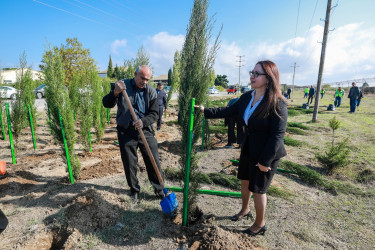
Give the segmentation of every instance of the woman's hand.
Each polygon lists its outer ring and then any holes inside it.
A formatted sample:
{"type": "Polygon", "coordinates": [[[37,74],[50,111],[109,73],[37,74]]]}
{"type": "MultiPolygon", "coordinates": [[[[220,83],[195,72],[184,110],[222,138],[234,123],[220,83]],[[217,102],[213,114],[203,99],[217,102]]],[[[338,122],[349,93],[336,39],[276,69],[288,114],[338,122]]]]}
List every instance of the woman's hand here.
{"type": "Polygon", "coordinates": [[[195,110],[196,109],[200,109],[200,110],[203,114],[204,110],[204,106],[202,105],[194,105],[195,110]]]}
{"type": "Polygon", "coordinates": [[[269,167],[264,166],[258,163],[257,166],[259,167],[260,171],[265,172],[267,172],[271,170],[271,168],[269,167]]]}

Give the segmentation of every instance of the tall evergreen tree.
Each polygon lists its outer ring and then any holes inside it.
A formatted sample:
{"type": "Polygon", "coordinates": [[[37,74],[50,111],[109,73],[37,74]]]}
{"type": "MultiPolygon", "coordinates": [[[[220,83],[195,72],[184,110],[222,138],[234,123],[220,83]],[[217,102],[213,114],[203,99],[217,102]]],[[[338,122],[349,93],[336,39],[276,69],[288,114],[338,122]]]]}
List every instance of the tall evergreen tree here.
{"type": "MultiPolygon", "coordinates": [[[[205,104],[208,99],[207,91],[210,83],[210,73],[213,67],[219,44],[219,32],[210,49],[209,47],[213,26],[212,18],[208,18],[207,14],[208,8],[209,0],[195,0],[185,38],[185,40],[181,54],[181,70],[179,95],[178,104],[179,102],[180,127],[182,135],[181,152],[181,170],[183,175],[185,175],[185,170],[184,166],[186,157],[185,152],[188,130],[190,102],[191,98],[195,98],[197,104],[205,104]]],[[[190,179],[188,216],[188,220],[192,220],[191,219],[197,206],[196,202],[198,186],[198,170],[197,159],[194,146],[199,136],[201,130],[202,114],[196,112],[194,117],[193,142],[193,146],[191,156],[190,179]]]]}
{"type": "Polygon", "coordinates": [[[113,79],[114,78],[117,80],[121,79],[120,78],[120,70],[118,66],[116,65],[118,64],[116,64],[113,75],[113,79]]]}
{"type": "Polygon", "coordinates": [[[110,54],[109,62],[107,70],[107,77],[112,78],[113,76],[113,68],[111,56],[110,54]]]}
{"type": "Polygon", "coordinates": [[[172,84],[172,70],[171,67],[168,71],[168,73],[167,86],[171,86],[172,84]]]}

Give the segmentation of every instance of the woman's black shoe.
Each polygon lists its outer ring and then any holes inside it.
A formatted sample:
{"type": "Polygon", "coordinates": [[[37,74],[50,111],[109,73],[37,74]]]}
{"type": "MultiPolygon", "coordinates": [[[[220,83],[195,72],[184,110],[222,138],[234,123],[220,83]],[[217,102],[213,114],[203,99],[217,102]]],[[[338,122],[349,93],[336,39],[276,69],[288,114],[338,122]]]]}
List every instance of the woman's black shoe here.
{"type": "Polygon", "coordinates": [[[245,233],[251,236],[255,236],[259,234],[264,235],[267,230],[267,226],[266,225],[262,227],[259,231],[255,233],[253,232],[249,229],[243,230],[242,233],[245,233]]]}
{"type": "Polygon", "coordinates": [[[247,217],[247,221],[249,218],[254,219],[253,215],[252,214],[250,210],[248,213],[241,217],[237,216],[239,215],[237,214],[229,218],[233,221],[238,221],[246,217],[247,217]]]}

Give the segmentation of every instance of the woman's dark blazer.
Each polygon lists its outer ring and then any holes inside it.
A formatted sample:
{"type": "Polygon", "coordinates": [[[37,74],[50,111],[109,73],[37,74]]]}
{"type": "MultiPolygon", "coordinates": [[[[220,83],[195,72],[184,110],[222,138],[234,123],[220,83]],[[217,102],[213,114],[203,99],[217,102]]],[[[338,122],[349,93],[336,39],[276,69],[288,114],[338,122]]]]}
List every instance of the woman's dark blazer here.
{"type": "MultiPolygon", "coordinates": [[[[268,117],[261,119],[256,118],[256,109],[255,111],[248,121],[248,125],[244,122],[243,116],[246,108],[251,100],[252,90],[242,95],[238,101],[229,107],[213,108],[204,108],[204,114],[206,118],[214,118],[237,117],[243,124],[246,128],[246,133],[241,151],[241,158],[244,157],[250,161],[244,164],[249,164],[253,165],[259,163],[264,166],[270,166],[273,161],[286,156],[286,152],[283,140],[286,129],[287,121],[287,105],[284,100],[280,99],[279,104],[279,109],[277,110],[278,116],[274,113],[271,113],[268,117]]],[[[263,99],[257,108],[260,108],[265,99],[263,99]]],[[[240,166],[245,162],[240,162],[240,166]]]]}

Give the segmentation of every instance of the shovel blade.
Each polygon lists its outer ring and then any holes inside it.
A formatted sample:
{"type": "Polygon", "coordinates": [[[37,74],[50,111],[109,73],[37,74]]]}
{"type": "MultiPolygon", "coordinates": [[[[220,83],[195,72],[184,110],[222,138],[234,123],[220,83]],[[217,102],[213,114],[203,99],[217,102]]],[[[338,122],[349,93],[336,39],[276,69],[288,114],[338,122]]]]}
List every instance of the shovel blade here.
{"type": "Polygon", "coordinates": [[[169,215],[174,215],[174,211],[176,210],[179,205],[176,197],[174,193],[171,193],[165,197],[160,203],[163,212],[169,215]]]}

